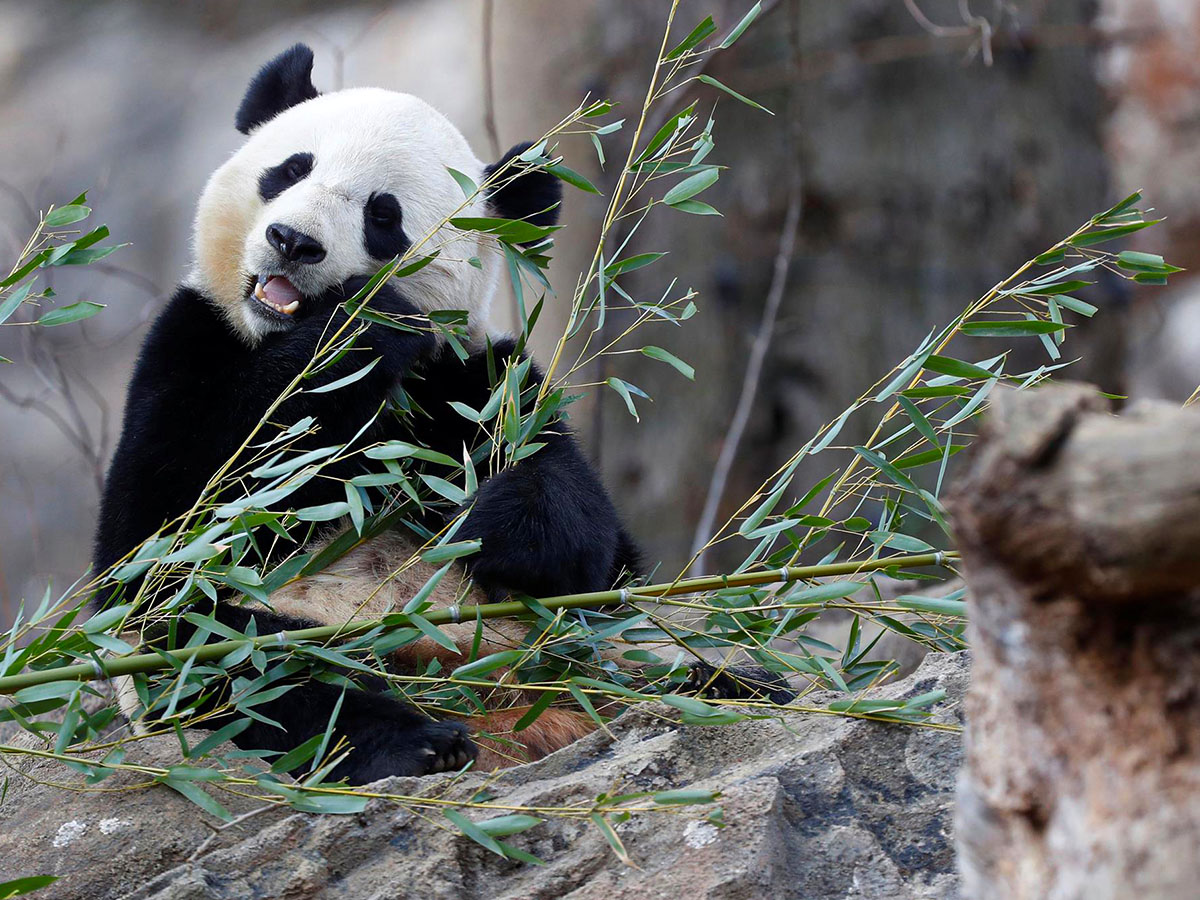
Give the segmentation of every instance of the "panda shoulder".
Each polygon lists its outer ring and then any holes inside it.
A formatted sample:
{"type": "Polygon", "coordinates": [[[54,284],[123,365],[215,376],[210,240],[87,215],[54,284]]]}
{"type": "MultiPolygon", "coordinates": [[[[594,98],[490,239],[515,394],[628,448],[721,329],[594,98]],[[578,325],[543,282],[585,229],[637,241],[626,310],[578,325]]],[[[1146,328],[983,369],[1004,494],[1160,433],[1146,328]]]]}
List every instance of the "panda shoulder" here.
{"type": "Polygon", "coordinates": [[[237,349],[237,340],[213,302],[193,287],[182,285],[175,292],[155,320],[144,343],[142,356],[161,355],[174,360],[173,367],[178,365],[178,361],[200,355],[216,361],[227,347],[230,351],[237,349]]]}

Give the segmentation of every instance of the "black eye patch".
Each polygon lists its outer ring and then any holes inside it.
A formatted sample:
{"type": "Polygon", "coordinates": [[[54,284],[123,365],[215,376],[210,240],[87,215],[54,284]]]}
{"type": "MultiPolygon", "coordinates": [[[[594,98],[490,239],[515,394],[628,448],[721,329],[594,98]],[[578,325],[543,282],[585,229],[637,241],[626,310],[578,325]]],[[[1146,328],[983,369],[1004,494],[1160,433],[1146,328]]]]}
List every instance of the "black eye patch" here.
{"type": "Polygon", "coordinates": [[[389,193],[371,194],[364,208],[364,242],[368,254],[375,259],[386,260],[403,253],[410,245],[402,226],[402,213],[400,205],[395,196],[389,193]]]}
{"type": "Polygon", "coordinates": [[[258,191],[264,202],[269,202],[309,175],[314,167],[315,159],[312,153],[303,152],[292,155],[281,163],[266,170],[260,176],[258,182],[258,191]]]}

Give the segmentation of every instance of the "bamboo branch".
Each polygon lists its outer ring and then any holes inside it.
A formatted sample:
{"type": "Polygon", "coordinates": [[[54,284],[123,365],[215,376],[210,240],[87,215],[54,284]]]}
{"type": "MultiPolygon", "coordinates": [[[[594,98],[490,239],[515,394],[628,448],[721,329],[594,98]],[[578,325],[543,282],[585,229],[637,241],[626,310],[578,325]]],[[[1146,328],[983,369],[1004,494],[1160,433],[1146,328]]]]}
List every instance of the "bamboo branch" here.
{"type": "MultiPolygon", "coordinates": [[[[352,638],[386,625],[384,619],[372,619],[281,632],[242,640],[231,640],[176,650],[118,656],[105,660],[22,673],[0,678],[0,695],[13,693],[24,688],[52,682],[110,677],[162,670],[193,658],[197,663],[214,661],[247,644],[255,648],[274,647],[297,642],[352,638]]],[[[866,561],[790,567],[728,575],[715,575],[624,589],[566,595],[541,601],[541,605],[551,611],[609,606],[637,601],[652,601],[660,598],[702,591],[780,583],[870,572],[896,567],[940,566],[959,557],[953,550],[925,554],[898,556],[866,561]]],[[[531,610],[522,600],[436,609],[422,615],[423,620],[435,625],[464,621],[521,616],[531,610]]],[[[412,620],[407,615],[397,613],[387,617],[387,627],[402,627],[412,620]]]]}

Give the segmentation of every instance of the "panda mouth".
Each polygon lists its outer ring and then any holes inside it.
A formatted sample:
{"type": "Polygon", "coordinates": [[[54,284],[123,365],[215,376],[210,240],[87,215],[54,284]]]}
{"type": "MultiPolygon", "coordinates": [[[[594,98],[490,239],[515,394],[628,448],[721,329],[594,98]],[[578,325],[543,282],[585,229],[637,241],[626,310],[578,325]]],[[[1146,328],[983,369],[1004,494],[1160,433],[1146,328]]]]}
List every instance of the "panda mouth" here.
{"type": "Polygon", "coordinates": [[[258,276],[252,294],[258,302],[272,311],[288,317],[293,316],[300,307],[303,296],[299,290],[289,279],[281,275],[264,275],[258,276]]]}

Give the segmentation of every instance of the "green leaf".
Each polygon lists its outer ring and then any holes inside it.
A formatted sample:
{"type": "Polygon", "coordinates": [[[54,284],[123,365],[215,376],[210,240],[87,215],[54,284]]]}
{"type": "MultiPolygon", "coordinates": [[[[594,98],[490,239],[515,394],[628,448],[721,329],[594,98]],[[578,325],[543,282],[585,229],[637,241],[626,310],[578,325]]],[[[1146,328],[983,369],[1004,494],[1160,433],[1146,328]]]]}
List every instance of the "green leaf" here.
{"type": "Polygon", "coordinates": [[[226,821],[230,821],[234,818],[224,807],[192,780],[185,780],[167,776],[157,780],[178,792],[205,811],[226,821]]]}
{"type": "Polygon", "coordinates": [[[365,512],[362,497],[357,486],[345,481],[344,486],[351,522],[356,532],[361,536],[364,524],[365,512]]]}
{"type": "Polygon", "coordinates": [[[466,231],[473,231],[492,234],[505,243],[527,244],[540,241],[554,232],[557,227],[541,227],[526,221],[501,218],[481,217],[461,217],[450,219],[450,225],[466,231]]]}
{"type": "Polygon", "coordinates": [[[58,880],[60,876],[48,875],[39,875],[14,879],[0,883],[0,900],[28,894],[34,891],[47,886],[58,880]]]}
{"type": "Polygon", "coordinates": [[[890,477],[896,484],[915,492],[917,490],[916,486],[909,477],[905,475],[880,454],[864,447],[859,446],[852,449],[869,464],[890,477]]]}
{"type": "Polygon", "coordinates": [[[513,726],[513,732],[519,732],[533,724],[545,709],[549,707],[556,698],[555,691],[545,691],[530,707],[513,726]]]}
{"type": "Polygon", "coordinates": [[[702,201],[691,199],[676,202],[670,206],[672,209],[694,215],[719,216],[724,215],[714,207],[702,201]]]}
{"type": "Polygon", "coordinates": [[[499,856],[505,857],[504,851],[494,838],[464,815],[456,810],[450,809],[445,809],[442,814],[450,821],[459,828],[462,833],[472,840],[499,856]]]}
{"type": "Polygon", "coordinates": [[[80,630],[87,634],[92,634],[106,631],[124,619],[133,608],[132,604],[123,604],[102,611],[93,616],[80,626],[80,630]]]}
{"type": "Polygon", "coordinates": [[[1085,233],[1069,241],[1072,246],[1079,247],[1087,247],[1096,245],[1120,238],[1137,232],[1143,229],[1159,223],[1161,219],[1144,221],[1122,226],[1111,227],[1085,233]]]}
{"type": "Polygon", "coordinates": [[[447,635],[434,625],[421,616],[414,613],[409,616],[412,623],[424,634],[436,643],[450,651],[458,653],[460,647],[447,635]]]}
{"type": "Polygon", "coordinates": [[[719,179],[720,171],[717,167],[709,167],[702,171],[690,176],[674,186],[664,195],[663,202],[670,206],[693,197],[713,185],[719,179]]]}
{"type": "Polygon", "coordinates": [[[100,248],[80,248],[84,239],[80,238],[71,250],[61,257],[55,257],[47,262],[48,265],[62,266],[71,265],[85,265],[93,263],[105,258],[128,244],[123,244],[100,248]]]}
{"type": "Polygon", "coordinates": [[[940,441],[932,425],[912,400],[902,395],[898,395],[897,400],[917,429],[933,446],[940,447],[940,441]]]}
{"type": "Polygon", "coordinates": [[[71,323],[97,315],[105,306],[89,301],[81,301],[76,303],[54,309],[45,313],[36,320],[36,324],[45,327],[52,327],[71,323]]]}
{"type": "Polygon", "coordinates": [[[765,112],[770,115],[774,115],[773,111],[760,104],[748,97],[736,91],[709,75],[705,74],[697,76],[699,81],[714,87],[723,92],[733,97],[739,101],[755,109],[765,112]]]}
{"type": "Polygon", "coordinates": [[[421,554],[421,558],[424,562],[432,564],[439,564],[477,553],[483,543],[478,539],[455,542],[429,548],[421,554]]]}
{"type": "Polygon", "coordinates": [[[56,681],[24,688],[16,692],[13,696],[18,703],[26,704],[51,699],[65,699],[84,687],[83,683],[76,681],[56,681]]]}
{"type": "Polygon", "coordinates": [[[940,615],[957,616],[966,616],[966,602],[962,600],[915,596],[899,596],[894,603],[898,606],[916,611],[940,615]]]}
{"type": "Polygon", "coordinates": [[[1098,311],[1098,307],[1084,301],[1079,300],[1075,298],[1063,295],[1055,296],[1055,301],[1061,306],[1083,316],[1091,318],[1098,311]]]}
{"type": "Polygon", "coordinates": [[[519,661],[524,655],[525,651],[514,649],[493,653],[458,667],[451,674],[450,678],[474,678],[491,672],[519,661]]]}
{"type": "Polygon", "coordinates": [[[675,133],[683,128],[692,121],[692,115],[695,108],[694,102],[689,106],[672,116],[654,135],[635,161],[635,165],[639,165],[654,155],[675,133]]]}
{"type": "Polygon", "coordinates": [[[748,535],[757,529],[771,512],[789,486],[785,483],[771,494],[740,523],[738,530],[742,535],[748,535]]]}
{"type": "Polygon", "coordinates": [[[557,163],[544,166],[545,170],[561,180],[579,189],[589,193],[598,194],[602,193],[589,180],[579,173],[562,164],[557,163]]]}
{"type": "Polygon", "coordinates": [[[731,711],[712,706],[697,698],[674,694],[665,694],[659,699],[665,704],[680,710],[690,718],[686,720],[690,724],[724,724],[745,719],[739,714],[733,713],[734,718],[728,718],[731,711]]]}
{"type": "Polygon", "coordinates": [[[318,747],[322,742],[325,736],[324,732],[320,732],[307,739],[286,753],[274,760],[271,765],[271,770],[276,773],[287,773],[313,758],[318,747]]]}
{"type": "Polygon", "coordinates": [[[298,797],[289,800],[289,804],[292,808],[302,812],[342,815],[353,815],[363,811],[371,798],[364,796],[345,794],[303,793],[298,797]]]}
{"type": "Polygon", "coordinates": [[[716,26],[711,16],[707,16],[704,20],[699,23],[692,31],[662,59],[666,60],[672,60],[681,56],[716,31],[716,26]]]}
{"type": "Polygon", "coordinates": [[[478,186],[471,177],[447,165],[446,167],[449,173],[454,179],[464,194],[465,198],[471,198],[478,190],[478,186]]]}
{"type": "Polygon", "coordinates": [[[691,788],[662,791],[652,793],[651,798],[657,805],[685,805],[706,804],[714,802],[721,796],[721,792],[704,789],[691,788]]]}
{"type": "Polygon", "coordinates": [[[91,209],[82,205],[69,205],[53,209],[45,218],[45,227],[50,228],[57,228],[72,224],[87,218],[91,214],[91,209]]]}
{"type": "Polygon", "coordinates": [[[634,420],[640,422],[640,418],[632,399],[631,392],[632,385],[616,377],[610,377],[606,380],[606,384],[618,393],[624,401],[630,414],[636,419],[634,420]]]}
{"type": "Polygon", "coordinates": [[[251,725],[254,721],[249,718],[240,718],[207,736],[189,752],[188,758],[195,759],[203,756],[225,741],[231,740],[251,725]]]}
{"type": "Polygon", "coordinates": [[[1095,283],[1079,280],[1068,280],[1068,281],[1043,284],[1039,283],[1032,283],[1004,292],[1007,295],[1025,295],[1042,296],[1062,294],[1088,287],[1095,283]]]}
{"type": "Polygon", "coordinates": [[[604,837],[615,854],[622,863],[628,867],[633,867],[634,865],[617,833],[605,816],[598,812],[592,812],[589,817],[604,837]]]}
{"type": "Polygon", "coordinates": [[[381,357],[377,357],[369,363],[355,372],[324,385],[314,388],[308,389],[307,393],[316,394],[331,392],[354,383],[365,377],[380,361],[381,357]]]}
{"type": "Polygon", "coordinates": [[[726,49],[734,44],[761,13],[761,2],[756,2],[737,24],[722,41],[718,46],[721,49],[726,49]]]}
{"type": "Polygon", "coordinates": [[[303,508],[295,512],[296,518],[301,521],[316,522],[329,521],[347,515],[350,511],[349,505],[344,500],[327,504],[303,508]]]}
{"type": "Polygon", "coordinates": [[[1033,320],[987,320],[966,322],[960,327],[963,333],[971,336],[982,337],[1012,337],[1055,334],[1067,328],[1064,324],[1038,319],[1033,320]]]}
{"type": "Polygon", "coordinates": [[[694,380],[695,372],[694,368],[664,349],[654,346],[642,347],[640,352],[647,357],[669,364],[683,375],[690,380],[694,380]]]}
{"type": "Polygon", "coordinates": [[[663,252],[652,252],[631,256],[619,261],[608,263],[604,268],[604,274],[610,279],[622,274],[650,265],[667,254],[663,252]]]}
{"type": "Polygon", "coordinates": [[[977,365],[952,358],[935,355],[931,355],[926,360],[923,366],[924,369],[953,377],[973,379],[992,379],[996,374],[977,365]]]}
{"type": "Polygon", "coordinates": [[[1133,206],[1142,199],[1141,191],[1135,191],[1117,204],[1104,212],[1094,217],[1093,221],[1102,221],[1123,212],[1133,206]]]}
{"type": "Polygon", "coordinates": [[[460,504],[466,500],[466,494],[464,490],[443,478],[436,476],[421,473],[419,477],[428,487],[440,496],[456,504],[460,504]]]}
{"type": "Polygon", "coordinates": [[[0,302],[0,324],[6,321],[17,309],[24,301],[30,292],[33,286],[32,281],[17,289],[7,298],[0,302]]]}
{"type": "Polygon", "coordinates": [[[500,816],[474,823],[485,834],[495,837],[502,837],[523,832],[528,830],[543,822],[543,819],[533,816],[522,814],[510,814],[500,816]]]}

